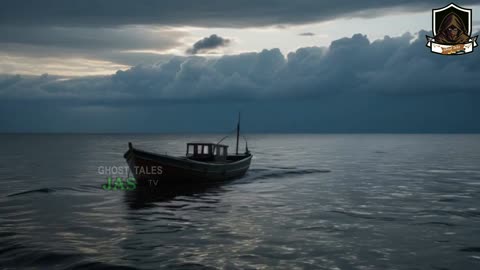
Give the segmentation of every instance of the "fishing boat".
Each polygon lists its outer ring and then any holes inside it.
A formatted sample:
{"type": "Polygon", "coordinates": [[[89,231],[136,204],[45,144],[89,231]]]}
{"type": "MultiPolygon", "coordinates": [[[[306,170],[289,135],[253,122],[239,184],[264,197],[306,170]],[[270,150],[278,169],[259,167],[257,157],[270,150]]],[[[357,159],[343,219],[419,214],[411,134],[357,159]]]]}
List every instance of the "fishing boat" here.
{"type": "Polygon", "coordinates": [[[155,153],[139,149],[133,146],[131,142],[128,143],[129,150],[123,155],[138,184],[158,185],[167,184],[183,184],[212,183],[221,182],[243,176],[249,168],[252,159],[252,155],[248,149],[248,144],[245,139],[245,153],[239,153],[240,121],[240,116],[239,118],[236,131],[236,149],[235,154],[228,154],[228,145],[222,144],[221,143],[225,137],[217,143],[207,142],[191,142],[187,143],[186,156],[174,156],[163,154],[155,153]]]}

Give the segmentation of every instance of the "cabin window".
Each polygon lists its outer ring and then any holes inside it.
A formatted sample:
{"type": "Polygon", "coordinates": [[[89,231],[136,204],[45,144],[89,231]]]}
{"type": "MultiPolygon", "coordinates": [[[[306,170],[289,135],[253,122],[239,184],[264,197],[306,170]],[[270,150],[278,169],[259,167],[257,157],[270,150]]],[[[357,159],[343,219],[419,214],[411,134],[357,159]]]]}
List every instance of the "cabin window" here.
{"type": "Polygon", "coordinates": [[[192,145],[188,145],[187,152],[189,154],[193,154],[194,152],[194,146],[192,145]]]}
{"type": "Polygon", "coordinates": [[[202,153],[206,155],[208,155],[209,154],[208,145],[203,145],[203,149],[202,153]]]}

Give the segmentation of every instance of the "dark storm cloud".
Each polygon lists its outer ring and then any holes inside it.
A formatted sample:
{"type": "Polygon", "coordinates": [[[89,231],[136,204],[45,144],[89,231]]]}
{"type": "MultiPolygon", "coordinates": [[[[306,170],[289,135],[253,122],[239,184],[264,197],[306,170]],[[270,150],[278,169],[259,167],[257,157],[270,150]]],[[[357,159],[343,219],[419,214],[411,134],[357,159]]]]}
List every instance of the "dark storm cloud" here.
{"type": "Polygon", "coordinates": [[[200,52],[205,52],[221,47],[227,46],[230,42],[230,40],[228,39],[223,38],[215,34],[210,35],[212,36],[206,37],[198,41],[189,49],[186,52],[190,54],[196,54],[200,52]]]}
{"type": "Polygon", "coordinates": [[[306,33],[301,33],[298,35],[303,36],[314,36],[315,34],[316,33],[308,32],[304,32],[306,33]]]}
{"type": "MultiPolygon", "coordinates": [[[[210,0],[199,1],[195,0],[142,1],[136,0],[85,0],[81,1],[67,0],[46,0],[42,1],[22,0],[4,0],[0,10],[0,24],[18,25],[55,25],[59,26],[78,25],[94,25],[99,26],[112,25],[150,24],[230,27],[241,27],[267,25],[294,24],[325,20],[342,17],[372,17],[385,15],[385,8],[392,8],[417,12],[422,11],[427,11],[445,4],[445,2],[430,0],[417,1],[411,0],[387,0],[383,1],[369,0],[362,1],[348,0],[331,1],[303,0],[294,1],[286,0],[248,1],[226,0],[222,1],[210,0]]],[[[460,4],[467,6],[480,3],[477,0],[465,0],[460,4]]]]}
{"type": "Polygon", "coordinates": [[[327,48],[314,47],[302,48],[285,56],[277,49],[267,50],[257,53],[247,53],[220,57],[215,59],[194,56],[188,57],[173,57],[161,64],[136,66],[126,71],[118,71],[114,76],[79,78],[72,80],[60,80],[56,77],[44,76],[39,77],[3,76],[0,82],[0,98],[31,99],[57,99],[72,98],[91,101],[140,100],[212,100],[219,99],[242,100],[273,99],[296,97],[320,97],[326,94],[350,93],[417,94],[448,92],[474,92],[480,82],[478,61],[480,56],[476,53],[463,57],[443,57],[429,53],[424,43],[425,32],[420,32],[417,39],[412,42],[413,36],[409,34],[393,38],[387,36],[383,39],[371,42],[363,35],[357,34],[349,38],[343,38],[335,41],[327,48]]]}
{"type": "Polygon", "coordinates": [[[30,77],[4,75],[0,76],[0,131],[104,131],[102,124],[111,132],[166,131],[222,131],[229,127],[226,123],[213,127],[204,119],[218,119],[219,115],[235,114],[240,108],[247,112],[250,131],[343,132],[480,132],[480,123],[476,117],[480,114],[478,86],[480,82],[480,54],[447,57],[430,53],[425,45],[425,35],[430,33],[422,31],[415,37],[409,34],[398,37],[386,37],[372,42],[360,34],[334,41],[328,48],[312,47],[302,48],[285,56],[277,49],[220,57],[215,59],[195,56],[185,57],[173,57],[162,64],[137,66],[110,76],[77,78],[68,80],[48,75],[30,77]],[[57,125],[42,125],[38,123],[50,123],[53,114],[57,125]],[[157,126],[141,123],[162,123],[157,126]]]}

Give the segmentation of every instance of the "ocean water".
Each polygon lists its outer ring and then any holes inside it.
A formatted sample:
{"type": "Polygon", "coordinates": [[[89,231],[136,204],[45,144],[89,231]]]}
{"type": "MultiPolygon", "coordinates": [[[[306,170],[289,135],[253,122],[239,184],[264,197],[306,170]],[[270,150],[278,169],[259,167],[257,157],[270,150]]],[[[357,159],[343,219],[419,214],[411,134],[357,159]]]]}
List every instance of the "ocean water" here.
{"type": "Polygon", "coordinates": [[[164,153],[184,155],[186,141],[197,140],[218,141],[220,135],[0,135],[0,269],[333,269],[480,269],[480,135],[333,135],[250,135],[248,145],[254,156],[250,170],[244,178],[221,185],[155,194],[142,191],[106,191],[101,188],[107,177],[100,168],[126,165],[122,155],[127,149],[127,142],[131,141],[139,148],[164,153]]]}

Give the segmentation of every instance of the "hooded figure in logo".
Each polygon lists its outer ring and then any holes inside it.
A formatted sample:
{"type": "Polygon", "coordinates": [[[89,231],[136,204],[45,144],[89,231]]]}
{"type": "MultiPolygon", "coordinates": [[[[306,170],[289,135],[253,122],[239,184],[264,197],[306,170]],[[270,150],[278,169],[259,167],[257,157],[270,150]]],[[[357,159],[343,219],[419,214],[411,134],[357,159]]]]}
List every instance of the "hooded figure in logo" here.
{"type": "Polygon", "coordinates": [[[464,23],[459,17],[459,16],[452,12],[445,17],[442,22],[439,28],[438,34],[434,38],[436,43],[450,45],[459,44],[463,44],[468,43],[470,38],[467,34],[467,30],[464,23]]]}

